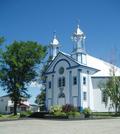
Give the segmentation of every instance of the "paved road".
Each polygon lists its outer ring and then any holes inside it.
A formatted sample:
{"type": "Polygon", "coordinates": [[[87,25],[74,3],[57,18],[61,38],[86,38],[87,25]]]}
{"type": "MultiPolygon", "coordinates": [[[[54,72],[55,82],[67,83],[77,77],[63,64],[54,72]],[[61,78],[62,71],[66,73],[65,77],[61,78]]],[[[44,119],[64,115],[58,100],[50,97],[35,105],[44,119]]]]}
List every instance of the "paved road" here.
{"type": "Polygon", "coordinates": [[[0,134],[120,134],[120,119],[116,119],[98,120],[90,120],[72,121],[62,121],[46,120],[42,120],[33,119],[29,120],[24,120],[14,121],[0,122],[0,134]]]}

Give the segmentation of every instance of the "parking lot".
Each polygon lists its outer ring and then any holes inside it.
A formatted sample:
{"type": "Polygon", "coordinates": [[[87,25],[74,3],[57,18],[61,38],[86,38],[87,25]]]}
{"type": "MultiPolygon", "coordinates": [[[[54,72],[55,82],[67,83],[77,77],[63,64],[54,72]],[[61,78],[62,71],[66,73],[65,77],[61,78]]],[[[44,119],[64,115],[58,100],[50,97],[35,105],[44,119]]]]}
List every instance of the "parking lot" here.
{"type": "Polygon", "coordinates": [[[33,119],[29,119],[25,120],[9,121],[0,122],[0,134],[120,134],[120,119],[110,119],[92,120],[88,120],[70,121],[65,121],[61,120],[59,121],[55,120],[51,120],[33,119]]]}

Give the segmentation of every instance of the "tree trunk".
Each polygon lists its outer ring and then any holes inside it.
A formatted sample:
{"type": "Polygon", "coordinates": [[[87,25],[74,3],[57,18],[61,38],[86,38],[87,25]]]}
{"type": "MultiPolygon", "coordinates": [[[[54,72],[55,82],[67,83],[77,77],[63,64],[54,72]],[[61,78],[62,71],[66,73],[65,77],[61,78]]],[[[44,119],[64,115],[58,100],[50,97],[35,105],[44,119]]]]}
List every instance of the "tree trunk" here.
{"type": "Polygon", "coordinates": [[[115,115],[117,115],[117,112],[118,106],[119,105],[115,104],[115,115]]]}
{"type": "Polygon", "coordinates": [[[14,102],[14,115],[17,115],[17,102],[14,102]]]}

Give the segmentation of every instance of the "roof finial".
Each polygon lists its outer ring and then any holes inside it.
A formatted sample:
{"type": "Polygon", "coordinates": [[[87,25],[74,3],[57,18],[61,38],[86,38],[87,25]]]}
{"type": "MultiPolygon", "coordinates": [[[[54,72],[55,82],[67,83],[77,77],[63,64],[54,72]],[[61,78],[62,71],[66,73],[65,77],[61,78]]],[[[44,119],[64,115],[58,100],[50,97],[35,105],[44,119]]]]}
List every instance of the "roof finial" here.
{"type": "Polygon", "coordinates": [[[81,19],[77,19],[77,28],[79,28],[80,20],[81,19]]]}
{"type": "Polygon", "coordinates": [[[56,30],[54,30],[53,35],[54,38],[56,38],[56,30]]]}
{"type": "Polygon", "coordinates": [[[73,35],[76,36],[83,37],[84,35],[84,34],[80,28],[79,22],[80,22],[79,18],[77,21],[77,26],[76,30],[73,35]]]}
{"type": "Polygon", "coordinates": [[[53,38],[50,44],[53,45],[59,45],[59,42],[56,35],[56,31],[54,30],[53,34],[53,38]]]}

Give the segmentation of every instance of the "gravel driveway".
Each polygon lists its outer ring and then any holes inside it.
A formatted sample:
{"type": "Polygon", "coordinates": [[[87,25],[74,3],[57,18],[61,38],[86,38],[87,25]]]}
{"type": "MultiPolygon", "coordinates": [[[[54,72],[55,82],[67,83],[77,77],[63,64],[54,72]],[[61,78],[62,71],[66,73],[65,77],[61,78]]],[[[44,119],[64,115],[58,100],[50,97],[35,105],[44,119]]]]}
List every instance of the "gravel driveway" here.
{"type": "Polygon", "coordinates": [[[28,120],[24,120],[10,121],[0,122],[0,134],[120,134],[120,119],[110,119],[94,120],[90,120],[72,121],[65,121],[47,120],[35,119],[32,119],[28,120]]]}

